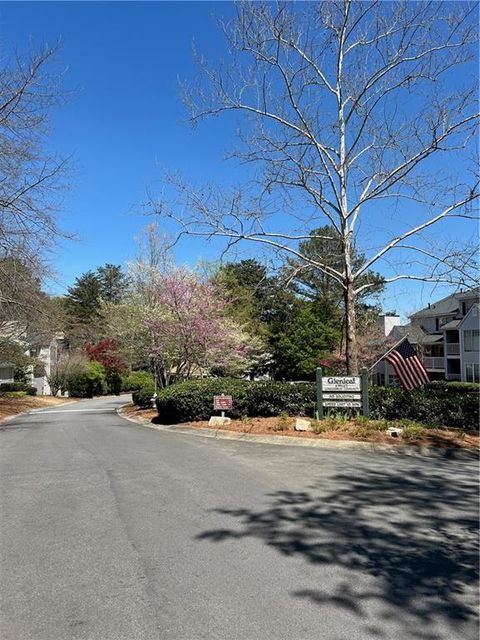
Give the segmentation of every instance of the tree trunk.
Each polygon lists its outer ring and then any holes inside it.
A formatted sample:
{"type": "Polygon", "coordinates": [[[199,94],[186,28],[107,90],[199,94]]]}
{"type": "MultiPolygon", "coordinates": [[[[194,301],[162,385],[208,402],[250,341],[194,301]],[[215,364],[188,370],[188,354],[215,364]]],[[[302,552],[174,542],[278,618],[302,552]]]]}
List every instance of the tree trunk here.
{"type": "Polygon", "coordinates": [[[355,300],[354,283],[347,280],[345,294],[345,325],[346,347],[346,357],[347,373],[350,375],[358,375],[358,359],[356,333],[356,319],[355,300]]]}

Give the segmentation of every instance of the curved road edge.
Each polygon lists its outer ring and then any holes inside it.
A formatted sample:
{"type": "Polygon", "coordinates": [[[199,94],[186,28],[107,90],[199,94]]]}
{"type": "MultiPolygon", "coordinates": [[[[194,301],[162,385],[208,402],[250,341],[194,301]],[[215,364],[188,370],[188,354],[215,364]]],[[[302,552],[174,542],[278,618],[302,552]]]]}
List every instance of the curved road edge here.
{"type": "Polygon", "coordinates": [[[464,449],[432,447],[412,445],[393,445],[364,442],[329,440],[318,440],[288,436],[240,434],[232,431],[220,430],[206,428],[198,429],[184,427],[177,425],[160,425],[154,424],[144,418],[128,416],[123,412],[123,408],[131,404],[127,403],[116,409],[118,415],[124,419],[141,426],[164,432],[172,432],[206,438],[222,439],[247,442],[259,444],[271,444],[285,446],[316,447],[326,449],[355,450],[359,452],[388,453],[413,457],[434,457],[455,460],[479,460],[480,452],[464,449]]]}

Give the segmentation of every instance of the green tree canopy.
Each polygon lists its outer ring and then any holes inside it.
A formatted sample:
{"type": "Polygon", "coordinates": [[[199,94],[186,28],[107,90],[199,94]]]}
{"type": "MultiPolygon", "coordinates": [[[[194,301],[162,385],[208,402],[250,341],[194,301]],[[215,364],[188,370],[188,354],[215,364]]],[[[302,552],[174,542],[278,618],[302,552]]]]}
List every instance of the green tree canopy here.
{"type": "MultiPolygon", "coordinates": [[[[322,271],[313,266],[312,262],[316,262],[330,266],[341,272],[344,268],[344,261],[341,237],[332,226],[327,225],[310,231],[311,237],[299,243],[299,253],[307,257],[311,261],[307,263],[298,259],[288,258],[284,270],[286,277],[291,280],[291,286],[296,293],[306,299],[319,302],[327,309],[333,313],[343,306],[344,291],[341,285],[322,271]]],[[[368,271],[356,281],[358,287],[372,282],[375,286],[367,289],[357,297],[357,307],[365,306],[365,299],[381,292],[384,286],[382,277],[378,273],[368,271]]],[[[352,260],[352,269],[358,269],[365,262],[365,256],[354,249],[352,260]]]]}
{"type": "Polygon", "coordinates": [[[67,312],[67,333],[72,342],[79,345],[87,341],[98,341],[104,334],[103,326],[104,322],[101,311],[102,300],[107,303],[118,304],[124,299],[128,283],[127,279],[120,266],[107,263],[94,271],[90,270],[79,276],[68,290],[65,300],[65,305],[67,312]]]}
{"type": "Polygon", "coordinates": [[[334,328],[319,314],[314,303],[305,303],[298,309],[281,334],[278,334],[274,349],[275,370],[274,374],[276,379],[301,380],[309,380],[314,378],[319,359],[325,354],[332,352],[338,343],[341,335],[340,327],[334,328]]]}
{"type": "Polygon", "coordinates": [[[90,270],[76,278],[72,286],[68,288],[68,293],[66,297],[66,302],[68,310],[79,321],[85,323],[91,322],[98,316],[99,301],[101,290],[101,286],[99,278],[95,272],[90,270]]]}
{"type": "Polygon", "coordinates": [[[127,276],[123,272],[120,265],[116,265],[108,263],[97,268],[96,274],[100,284],[100,296],[104,301],[109,302],[117,303],[121,302],[125,295],[128,284],[127,276]]]}

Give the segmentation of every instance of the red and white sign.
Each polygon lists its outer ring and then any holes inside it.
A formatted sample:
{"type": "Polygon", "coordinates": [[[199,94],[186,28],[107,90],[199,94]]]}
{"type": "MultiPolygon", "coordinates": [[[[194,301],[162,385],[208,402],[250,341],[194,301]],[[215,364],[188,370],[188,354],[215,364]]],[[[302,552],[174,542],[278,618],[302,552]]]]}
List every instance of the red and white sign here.
{"type": "Polygon", "coordinates": [[[232,396],[220,395],[222,396],[214,396],[213,402],[214,406],[214,410],[219,410],[223,411],[232,409],[233,403],[232,396]]]}

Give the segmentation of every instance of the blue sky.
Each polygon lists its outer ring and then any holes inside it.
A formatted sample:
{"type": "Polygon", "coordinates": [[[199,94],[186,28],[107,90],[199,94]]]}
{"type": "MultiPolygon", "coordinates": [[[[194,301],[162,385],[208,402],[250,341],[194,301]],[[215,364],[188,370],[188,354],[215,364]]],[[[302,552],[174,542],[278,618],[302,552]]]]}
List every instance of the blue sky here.
{"type": "MultiPolygon", "coordinates": [[[[62,216],[63,226],[78,235],[78,241],[64,244],[53,259],[59,276],[50,285],[51,292],[60,293],[80,274],[107,262],[121,264],[135,253],[134,237],[150,220],[141,215],[141,203],[145,201],[147,187],[162,190],[161,178],[164,170],[180,170],[196,184],[213,181],[225,184],[238,182],[243,169],[223,159],[232,137],[232,122],[219,118],[194,130],[185,122],[187,114],[179,95],[179,80],[192,78],[195,68],[192,52],[193,40],[201,52],[215,59],[225,54],[225,46],[212,14],[227,16],[233,11],[230,3],[189,2],[5,2],[0,4],[0,40],[2,48],[8,51],[15,47],[21,51],[33,44],[63,42],[56,64],[63,73],[65,89],[72,91],[67,104],[55,112],[52,122],[51,149],[65,155],[72,155],[75,166],[70,189],[65,194],[62,216]]],[[[413,311],[427,302],[431,294],[429,285],[397,285],[384,296],[383,306],[405,312],[413,311]]],[[[210,248],[201,241],[187,240],[175,249],[179,262],[216,259],[215,246],[210,248]]],[[[432,293],[437,299],[446,293],[443,287],[432,293]]],[[[244,255],[251,254],[251,249],[245,248],[244,255]]]]}
{"type": "MultiPolygon", "coordinates": [[[[213,56],[221,54],[223,44],[212,16],[213,9],[229,12],[229,5],[215,7],[209,3],[71,3],[0,3],[0,40],[2,47],[23,49],[61,40],[62,45],[57,60],[57,69],[63,72],[65,89],[71,92],[66,105],[56,111],[53,118],[51,149],[67,156],[72,155],[75,168],[63,205],[62,226],[78,234],[78,241],[64,245],[55,258],[58,281],[51,286],[59,293],[82,272],[108,262],[121,264],[135,253],[134,237],[150,220],[141,215],[141,203],[145,201],[147,187],[160,188],[163,171],[180,169],[198,183],[212,178],[212,166],[219,179],[228,172],[221,160],[225,149],[224,139],[228,134],[221,121],[216,122],[214,137],[206,128],[193,130],[186,122],[187,113],[179,97],[179,81],[192,76],[194,70],[192,47],[194,38],[199,48],[213,56]]],[[[192,262],[192,256],[201,254],[202,246],[190,244],[177,248],[178,260],[192,262]]]]}

